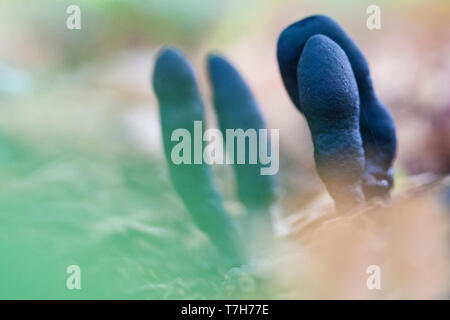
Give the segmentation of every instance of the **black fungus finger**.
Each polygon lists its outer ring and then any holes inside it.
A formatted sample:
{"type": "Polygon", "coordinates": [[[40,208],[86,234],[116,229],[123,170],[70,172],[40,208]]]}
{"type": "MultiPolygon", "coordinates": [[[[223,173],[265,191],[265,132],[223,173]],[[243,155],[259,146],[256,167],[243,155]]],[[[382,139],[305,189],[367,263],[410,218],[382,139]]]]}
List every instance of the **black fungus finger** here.
{"type": "Polygon", "coordinates": [[[346,54],[349,60],[355,76],[360,96],[360,128],[365,154],[365,165],[364,190],[367,199],[375,197],[388,197],[393,184],[393,172],[392,167],[396,152],[396,136],[394,122],[389,112],[376,96],[370,75],[369,66],[363,54],[354,42],[334,20],[324,15],[314,15],[301,20],[287,27],[280,35],[277,47],[277,56],[282,79],[291,99],[299,110],[303,112],[303,102],[298,95],[297,72],[297,66],[305,44],[310,37],[317,34],[326,35],[340,46],[346,54]]]}
{"type": "Polygon", "coordinates": [[[239,198],[247,208],[267,208],[277,199],[277,187],[276,174],[278,170],[278,150],[271,152],[270,132],[267,128],[262,114],[255,99],[246,83],[237,70],[224,58],[218,55],[210,54],[208,58],[208,69],[213,92],[214,105],[218,118],[219,125],[223,136],[228,141],[227,136],[231,137],[230,133],[238,129],[248,132],[253,131],[254,135],[249,134],[242,151],[245,151],[246,159],[245,164],[238,164],[237,157],[237,149],[238,139],[233,138],[234,147],[232,153],[233,165],[237,182],[237,189],[239,198]],[[257,163],[250,163],[250,152],[257,153],[257,163]],[[258,152],[271,158],[263,161],[258,152]]]}
{"type": "Polygon", "coordinates": [[[364,202],[364,196],[362,190],[362,181],[364,169],[364,153],[359,128],[359,102],[357,86],[349,61],[343,50],[327,36],[317,35],[311,37],[306,43],[298,64],[298,89],[299,97],[302,102],[302,110],[307,120],[311,133],[314,146],[314,156],[317,170],[328,191],[334,200],[338,211],[348,211],[357,207],[364,202]]]}
{"type": "Polygon", "coordinates": [[[195,163],[195,157],[203,150],[202,140],[199,146],[194,142],[195,136],[198,132],[194,132],[194,121],[203,129],[204,123],[204,109],[195,78],[193,70],[189,63],[180,52],[172,48],[166,48],[159,53],[154,70],[153,79],[154,88],[160,107],[160,116],[164,149],[173,185],[200,229],[208,235],[218,248],[231,257],[239,257],[239,251],[236,244],[239,236],[231,217],[224,209],[222,199],[214,184],[210,168],[200,159],[200,163],[195,163]],[[179,147],[182,142],[186,144],[182,152],[179,147]]]}

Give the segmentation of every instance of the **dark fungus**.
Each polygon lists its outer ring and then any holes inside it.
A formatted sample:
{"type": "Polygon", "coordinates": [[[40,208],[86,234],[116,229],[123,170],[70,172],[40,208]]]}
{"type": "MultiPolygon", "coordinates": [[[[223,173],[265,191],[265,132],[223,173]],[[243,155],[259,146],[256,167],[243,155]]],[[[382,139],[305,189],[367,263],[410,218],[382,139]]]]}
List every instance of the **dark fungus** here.
{"type": "Polygon", "coordinates": [[[304,113],[304,103],[299,95],[297,79],[297,66],[307,41],[311,37],[318,34],[322,34],[330,38],[340,46],[349,59],[358,88],[360,101],[360,113],[359,124],[365,156],[365,168],[363,184],[363,189],[367,199],[378,197],[387,198],[394,182],[392,165],[396,154],[396,138],[394,122],[389,112],[378,99],[374,90],[367,61],[362,53],[353,41],[333,19],[323,15],[315,15],[301,20],[287,27],[280,35],[277,47],[277,56],[281,75],[285,86],[292,101],[300,111],[304,113]]]}
{"type": "Polygon", "coordinates": [[[364,153],[359,128],[359,101],[357,85],[348,58],[340,47],[328,37],[321,35],[316,35],[309,38],[305,45],[297,67],[297,81],[299,98],[302,102],[302,111],[306,118],[310,129],[314,146],[314,157],[318,173],[335,202],[338,211],[347,211],[358,206],[364,202],[364,196],[362,190],[362,181],[364,170],[364,153]]]}
{"type": "MultiPolygon", "coordinates": [[[[318,173],[335,201],[338,211],[347,211],[359,206],[366,199],[377,197],[387,198],[393,183],[392,165],[396,152],[395,126],[392,117],[375,95],[367,62],[359,49],[335,21],[325,16],[318,15],[307,18],[291,25],[282,32],[278,41],[277,56],[282,78],[290,97],[296,106],[306,117],[312,136],[314,147],[314,157],[318,173]]],[[[236,264],[242,263],[241,237],[228,212],[224,209],[222,197],[214,184],[210,167],[202,162],[198,164],[174,164],[171,160],[171,153],[177,141],[172,141],[172,133],[177,129],[183,129],[194,136],[194,121],[200,121],[204,126],[204,110],[192,67],[179,51],[167,47],[158,55],[153,76],[154,89],[159,103],[164,148],[173,185],[199,228],[206,233],[217,247],[236,264]]],[[[223,134],[228,129],[257,130],[266,129],[265,121],[249,88],[238,72],[228,61],[217,55],[208,55],[208,68],[219,125],[223,134]]],[[[277,198],[277,177],[261,175],[261,164],[249,165],[247,160],[243,165],[234,165],[239,198],[251,212],[265,212],[277,198]]],[[[192,144],[191,154],[195,153],[195,144],[192,144]]],[[[270,141],[265,146],[269,152],[270,141]]],[[[246,156],[249,148],[246,144],[246,156]]]]}
{"type": "MultiPolygon", "coordinates": [[[[222,199],[214,184],[210,167],[206,163],[196,164],[174,164],[171,160],[171,150],[177,142],[171,140],[172,132],[177,129],[185,129],[193,136],[194,121],[204,121],[204,109],[197,85],[193,69],[181,53],[171,47],[161,50],[156,62],[153,77],[154,88],[160,107],[160,116],[164,149],[172,182],[176,190],[199,228],[209,236],[212,241],[225,255],[236,259],[236,264],[240,264],[240,250],[237,244],[240,235],[229,214],[224,208],[222,199]]],[[[194,153],[194,147],[192,143],[191,155],[194,153]]]]}
{"type": "MultiPolygon", "coordinates": [[[[259,129],[267,129],[261,112],[248,86],[237,70],[224,58],[218,55],[210,54],[208,57],[208,69],[213,92],[214,107],[217,115],[220,128],[224,136],[227,129],[241,129],[245,131],[249,129],[255,129],[257,133],[258,141],[260,141],[259,129]]],[[[276,175],[261,175],[260,170],[262,166],[261,163],[251,164],[247,161],[243,164],[237,164],[236,157],[236,151],[234,149],[234,168],[237,185],[238,196],[245,206],[250,209],[249,212],[259,212],[254,208],[267,208],[274,202],[277,196],[276,179],[276,175]]],[[[266,150],[270,152],[270,140],[267,138],[266,150]]],[[[249,144],[247,143],[245,153],[248,158],[249,152],[249,144]]],[[[236,149],[236,143],[234,145],[236,149]]]]}

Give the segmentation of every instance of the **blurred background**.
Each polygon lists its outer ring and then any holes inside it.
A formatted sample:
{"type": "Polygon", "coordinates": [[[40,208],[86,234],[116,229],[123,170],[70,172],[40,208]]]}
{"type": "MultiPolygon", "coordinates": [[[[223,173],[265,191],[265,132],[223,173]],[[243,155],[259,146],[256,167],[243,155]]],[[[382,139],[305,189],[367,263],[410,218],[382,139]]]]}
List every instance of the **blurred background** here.
{"type": "MultiPolygon", "coordinates": [[[[183,51],[195,67],[207,111],[209,126],[216,126],[205,68],[205,55],[215,50],[227,56],[242,73],[250,85],[270,127],[280,129],[281,157],[280,173],[282,206],[286,215],[306,208],[325,191],[315,172],[310,134],[305,120],[291,103],[281,81],[276,60],[276,40],[286,26],[311,14],[326,14],[338,21],[360,47],[368,59],[377,93],[393,114],[398,130],[399,147],[396,165],[397,184],[394,193],[403,194],[410,177],[432,180],[450,173],[450,2],[445,0],[351,1],[315,0],[123,0],[23,1],[1,0],[0,5],[0,253],[0,298],[142,298],[146,299],[201,298],[448,298],[448,217],[435,207],[433,197],[413,207],[423,209],[415,215],[403,206],[383,215],[383,226],[392,224],[392,228],[374,238],[364,233],[361,247],[350,249],[349,226],[338,231],[343,256],[336,257],[323,253],[337,238],[321,237],[319,249],[306,248],[296,241],[277,250],[277,254],[286,253],[295,260],[277,260],[292,267],[295,283],[274,276],[283,266],[258,269],[257,276],[243,270],[224,274],[217,254],[206,238],[196,228],[171,187],[163,157],[157,103],[150,80],[157,51],[164,45],[172,45],[183,51]],[[396,284],[377,293],[368,292],[365,286],[365,267],[349,269],[341,261],[350,260],[369,247],[382,254],[396,284]],[[82,290],[66,289],[66,267],[73,264],[81,266],[82,290]],[[381,7],[381,30],[368,30],[366,8],[373,3],[381,7]],[[66,28],[67,6],[77,4],[81,10],[81,31],[66,28]],[[347,276],[362,280],[334,282],[323,274],[337,273],[340,265],[347,276]],[[395,243],[397,251],[390,251],[389,243],[395,243]],[[391,262],[393,256],[403,261],[398,264],[391,262]],[[385,217],[397,213],[395,222],[385,217]]],[[[235,204],[234,186],[223,168],[218,168],[218,181],[230,208],[235,204]]],[[[373,256],[358,255],[361,266],[369,265],[373,256]]]]}

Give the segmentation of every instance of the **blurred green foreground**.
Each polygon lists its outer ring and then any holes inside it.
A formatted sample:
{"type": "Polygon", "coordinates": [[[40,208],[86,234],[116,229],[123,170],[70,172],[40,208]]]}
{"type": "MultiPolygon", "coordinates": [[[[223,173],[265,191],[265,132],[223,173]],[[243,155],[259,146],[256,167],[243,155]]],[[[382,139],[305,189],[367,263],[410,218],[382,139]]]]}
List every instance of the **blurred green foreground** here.
{"type": "Polygon", "coordinates": [[[188,49],[213,21],[210,10],[220,10],[220,1],[211,1],[207,8],[177,0],[170,4],[159,1],[74,1],[82,8],[82,30],[68,31],[65,25],[67,2],[61,1],[6,1],[0,3],[2,30],[9,30],[1,36],[0,89],[0,299],[50,299],[123,298],[127,299],[218,298],[231,296],[221,261],[212,245],[194,226],[167,179],[167,171],[159,146],[159,129],[156,106],[152,100],[149,80],[151,60],[160,44],[148,48],[148,44],[164,41],[181,41],[188,49]],[[66,289],[66,268],[77,264],[81,270],[81,290],[66,289]]]}

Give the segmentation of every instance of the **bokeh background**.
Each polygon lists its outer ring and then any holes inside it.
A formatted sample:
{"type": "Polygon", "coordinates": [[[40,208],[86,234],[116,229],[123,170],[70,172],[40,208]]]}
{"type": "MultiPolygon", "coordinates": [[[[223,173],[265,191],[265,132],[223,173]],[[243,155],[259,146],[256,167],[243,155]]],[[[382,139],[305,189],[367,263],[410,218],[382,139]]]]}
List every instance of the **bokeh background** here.
{"type": "MultiPolygon", "coordinates": [[[[216,126],[205,68],[205,55],[216,50],[227,56],[242,73],[252,88],[270,127],[280,129],[281,157],[281,201],[285,216],[309,208],[325,191],[314,170],[311,139],[305,120],[292,105],[283,87],[276,62],[276,40],[282,29],[293,22],[312,14],[328,14],[339,22],[366,54],[379,96],[392,112],[398,128],[399,150],[396,165],[397,184],[395,194],[404,195],[411,180],[422,184],[450,173],[450,2],[446,0],[350,1],[318,0],[120,0],[26,1],[1,0],[0,8],[0,298],[123,298],[127,299],[218,298],[449,298],[448,257],[448,216],[438,205],[434,193],[418,204],[410,200],[381,214],[381,220],[346,226],[316,239],[311,248],[299,240],[276,249],[279,265],[262,265],[246,270],[224,271],[219,257],[209,242],[196,228],[171,187],[162,152],[157,102],[150,82],[155,56],[163,45],[173,45],[183,51],[195,67],[207,110],[209,125],[216,126]],[[365,267],[375,261],[371,252],[384,253],[377,256],[389,274],[390,283],[377,293],[369,292],[365,286],[365,267]],[[82,290],[66,289],[66,267],[73,264],[80,265],[82,274],[82,290]],[[382,30],[368,30],[366,8],[373,3],[381,7],[382,30]],[[68,30],[66,9],[71,3],[81,7],[81,30],[68,30]],[[348,236],[356,231],[358,245],[348,236]],[[384,231],[373,236],[378,224],[384,231]],[[347,261],[358,261],[350,269],[347,261]],[[283,276],[281,280],[276,275],[281,269],[283,276]]],[[[236,206],[233,182],[227,173],[230,168],[217,168],[218,181],[230,208],[236,206]]]]}

